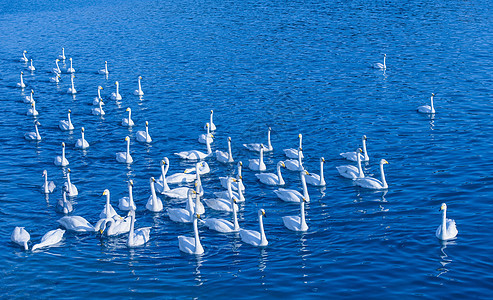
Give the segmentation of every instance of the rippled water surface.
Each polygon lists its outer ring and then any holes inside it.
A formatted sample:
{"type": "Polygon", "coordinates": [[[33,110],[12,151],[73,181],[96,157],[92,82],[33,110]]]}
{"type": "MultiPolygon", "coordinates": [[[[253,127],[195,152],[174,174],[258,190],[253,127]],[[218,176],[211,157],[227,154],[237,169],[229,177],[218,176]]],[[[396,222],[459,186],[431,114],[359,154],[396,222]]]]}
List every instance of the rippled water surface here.
{"type": "MultiPolygon", "coordinates": [[[[1,295],[6,298],[23,298],[34,295],[44,298],[144,298],[319,298],[326,295],[341,298],[424,297],[490,297],[493,288],[492,263],[493,244],[488,236],[493,211],[492,142],[493,11],[488,1],[292,1],[69,1],[7,1],[0,5],[0,61],[0,248],[1,295]],[[298,133],[303,133],[304,164],[310,172],[319,173],[319,157],[325,157],[326,188],[308,187],[311,201],[306,208],[308,232],[294,233],[284,228],[281,216],[299,214],[299,205],[280,201],[271,188],[259,183],[251,170],[243,170],[247,201],[240,205],[239,220],[242,228],[257,229],[257,209],[266,209],[265,230],[270,245],[259,249],[243,243],[237,234],[217,234],[200,225],[199,230],[205,253],[197,257],[179,252],[177,236],[194,234],[191,225],[173,223],[164,212],[155,214],[144,209],[150,192],[149,178],[160,174],[159,161],[169,156],[171,175],[193,165],[179,160],[173,152],[206,148],[196,141],[212,108],[217,128],[212,149],[226,150],[228,136],[232,137],[233,157],[245,163],[257,155],[242,148],[243,143],[266,142],[267,127],[271,126],[274,152],[264,155],[268,170],[272,172],[278,160],[285,159],[282,149],[298,146],[298,133]],[[94,234],[67,233],[60,246],[27,253],[9,240],[14,226],[24,226],[31,235],[31,247],[48,231],[57,228],[61,214],[55,210],[68,169],[54,166],[53,158],[61,152],[60,142],[66,142],[72,181],[78,186],[79,196],[73,198],[75,213],[95,224],[104,205],[103,189],[109,189],[114,207],[120,197],[127,195],[127,179],[134,179],[138,227],[152,226],[150,241],[144,247],[128,250],[125,236],[102,239],[94,234]],[[390,188],[382,193],[355,187],[350,180],[340,177],[335,167],[348,163],[338,153],[360,148],[362,134],[367,136],[370,162],[364,166],[366,174],[379,176],[378,161],[383,157],[390,163],[384,167],[390,188]],[[64,73],[59,84],[49,82],[54,61],[63,46],[74,63],[76,96],[65,94],[71,79],[64,73]],[[434,236],[440,220],[440,203],[448,204],[448,216],[456,220],[459,234],[456,240],[440,243],[434,236]],[[28,105],[21,100],[34,89],[42,142],[26,142],[24,133],[33,130],[33,117],[25,115],[28,105]],[[128,166],[115,161],[115,153],[125,149],[124,136],[130,136],[134,163],[128,166]],[[91,115],[92,101],[101,84],[106,114],[103,118],[91,115]],[[48,198],[39,191],[44,168],[58,187],[48,198]],[[437,113],[432,117],[416,113],[416,108],[427,103],[434,92],[437,113]],[[136,130],[143,130],[146,119],[153,142],[146,146],[135,141],[136,130]],[[83,125],[91,147],[85,152],[73,148],[83,125]],[[57,126],[71,108],[74,132],[62,132],[57,126]],[[119,124],[130,106],[136,126],[131,130],[119,124]],[[18,62],[24,49],[38,70],[29,72],[25,63],[18,62]],[[108,99],[118,79],[123,100],[118,102],[108,99]],[[140,74],[145,95],[141,99],[133,95],[140,74]],[[384,72],[371,67],[381,61],[385,52],[388,69],[384,72]],[[96,73],[107,60],[110,72],[108,79],[96,73]],[[15,87],[21,70],[28,88],[21,90],[15,87]]],[[[209,157],[210,173],[202,178],[206,199],[222,189],[217,177],[235,173],[235,165],[224,165],[209,157]]],[[[284,169],[285,187],[302,190],[298,174],[284,169]]],[[[207,209],[203,217],[230,218],[230,214],[207,209]]],[[[162,196],[165,208],[181,206],[162,196]]]]}

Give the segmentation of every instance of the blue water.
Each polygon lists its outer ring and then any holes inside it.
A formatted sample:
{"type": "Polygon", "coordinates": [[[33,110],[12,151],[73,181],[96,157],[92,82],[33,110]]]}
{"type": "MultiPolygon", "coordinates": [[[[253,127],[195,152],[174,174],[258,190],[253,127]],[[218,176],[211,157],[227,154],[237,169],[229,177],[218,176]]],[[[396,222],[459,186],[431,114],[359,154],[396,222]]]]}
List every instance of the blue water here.
{"type": "MultiPolygon", "coordinates": [[[[0,246],[1,298],[24,298],[33,294],[41,298],[232,298],[318,298],[325,296],[340,298],[424,297],[429,298],[490,297],[493,288],[492,263],[493,244],[488,236],[493,211],[492,138],[493,12],[489,1],[317,1],[91,1],[6,1],[0,5],[0,75],[0,246]],[[240,205],[240,227],[257,230],[257,209],[266,209],[265,230],[270,244],[262,250],[243,243],[236,234],[218,234],[200,226],[201,240],[206,252],[200,256],[181,254],[176,236],[192,234],[192,226],[172,222],[164,213],[153,214],[143,208],[150,193],[148,178],[160,175],[159,163],[164,155],[170,158],[170,175],[192,165],[171,154],[177,151],[206,148],[196,141],[213,108],[217,128],[212,149],[226,149],[228,135],[232,138],[234,158],[245,163],[256,155],[244,149],[241,143],[266,142],[266,128],[271,126],[274,152],[264,157],[270,172],[283,157],[282,149],[296,147],[298,132],[303,134],[306,169],[317,174],[321,155],[325,158],[326,189],[309,187],[311,202],[307,207],[308,233],[293,233],[283,226],[281,216],[298,214],[299,206],[278,200],[270,187],[259,184],[252,171],[244,170],[247,203],[240,205]],[[135,180],[134,195],[138,207],[136,227],[152,226],[151,239],[144,247],[128,250],[125,236],[104,240],[93,234],[67,233],[61,245],[34,253],[9,242],[14,226],[23,226],[31,233],[31,247],[46,232],[55,228],[62,215],[55,210],[67,169],[52,165],[63,141],[67,144],[67,157],[80,195],[73,198],[75,213],[95,224],[104,205],[103,189],[110,189],[114,207],[127,192],[126,180],[135,180]],[[356,150],[363,134],[367,135],[370,160],[364,171],[378,176],[378,161],[385,157],[388,192],[375,192],[355,187],[351,181],[339,176],[335,167],[347,163],[338,153],[356,150]],[[66,73],[58,85],[47,80],[62,46],[74,61],[76,96],[65,94],[70,82],[66,73]],[[449,217],[457,220],[458,239],[440,244],[434,233],[440,222],[440,203],[447,202],[449,217]],[[32,117],[24,115],[28,106],[21,101],[34,88],[43,142],[25,142],[23,134],[33,129],[32,117]],[[114,153],[125,150],[124,136],[132,136],[133,165],[117,164],[114,153]],[[102,118],[90,114],[97,86],[102,84],[106,115],[102,118]],[[47,198],[39,191],[44,168],[58,188],[47,198]],[[428,103],[431,93],[436,93],[434,118],[415,112],[417,107],[428,103]],[[135,132],[143,129],[147,119],[153,143],[144,145],[135,142],[135,132]],[[73,148],[82,125],[91,146],[86,152],[73,148]],[[57,126],[71,108],[75,132],[61,132],[57,126]],[[136,125],[132,131],[119,125],[127,107],[131,107],[136,125]],[[18,59],[25,49],[37,69],[32,75],[18,59]],[[119,103],[109,99],[118,79],[123,100],[119,103]],[[142,74],[143,100],[133,95],[138,76],[142,74]],[[386,52],[388,69],[384,72],[370,67],[380,61],[386,52]],[[23,92],[15,87],[22,69],[28,86],[23,92]],[[96,74],[107,59],[110,72],[109,78],[96,74]]],[[[235,168],[207,159],[212,172],[201,179],[208,198],[221,188],[217,177],[235,173],[235,168]]],[[[283,171],[287,188],[301,189],[298,173],[283,171]]],[[[229,214],[207,210],[204,216],[230,218],[229,214]]],[[[162,195],[165,207],[173,206],[162,195]]]]}

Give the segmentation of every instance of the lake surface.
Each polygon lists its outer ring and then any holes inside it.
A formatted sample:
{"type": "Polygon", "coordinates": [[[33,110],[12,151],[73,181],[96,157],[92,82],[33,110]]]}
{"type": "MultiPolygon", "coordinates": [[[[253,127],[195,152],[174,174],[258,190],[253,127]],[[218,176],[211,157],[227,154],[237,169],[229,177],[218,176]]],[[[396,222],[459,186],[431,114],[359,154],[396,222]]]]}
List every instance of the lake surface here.
{"type": "MultiPolygon", "coordinates": [[[[0,74],[0,246],[1,298],[24,298],[35,295],[40,298],[248,298],[446,298],[488,298],[493,290],[492,262],[493,244],[487,234],[493,211],[492,143],[493,47],[492,7],[489,1],[422,1],[407,3],[391,1],[167,1],[7,1],[0,5],[0,74]],[[219,234],[199,225],[204,254],[197,256],[179,252],[177,235],[193,235],[192,225],[173,223],[165,213],[152,213],[144,209],[150,192],[149,177],[160,177],[160,161],[166,155],[170,161],[170,175],[194,165],[180,160],[173,152],[206,148],[196,141],[213,108],[216,128],[212,150],[226,150],[228,136],[232,138],[233,157],[245,164],[258,155],[243,148],[242,143],[266,142],[267,128],[271,126],[274,151],[265,155],[268,172],[274,172],[277,161],[285,159],[282,149],[298,146],[298,133],[303,133],[304,165],[310,172],[319,173],[319,158],[324,156],[326,188],[308,187],[311,201],[306,207],[308,232],[294,233],[283,227],[282,216],[299,214],[299,205],[282,201],[246,167],[243,172],[247,202],[240,204],[239,221],[242,228],[258,230],[257,209],[266,209],[265,230],[269,245],[259,249],[242,242],[238,234],[219,234]],[[125,236],[113,238],[67,232],[61,245],[39,251],[24,251],[9,239],[14,226],[24,226],[31,235],[31,247],[48,231],[56,228],[62,215],[55,209],[68,169],[53,165],[54,156],[60,155],[62,142],[66,143],[72,182],[79,188],[79,196],[72,198],[76,214],[95,224],[104,205],[103,189],[109,189],[114,208],[127,192],[127,179],[133,179],[138,227],[152,226],[150,241],[143,248],[127,249],[125,236]],[[389,163],[385,168],[389,189],[382,193],[360,188],[339,175],[335,167],[349,163],[338,155],[361,147],[361,135],[368,136],[369,163],[364,165],[366,175],[379,176],[378,161],[384,157],[389,163]],[[48,82],[62,47],[74,63],[76,96],[66,94],[70,76],[62,73],[60,84],[48,82]],[[459,233],[454,241],[440,242],[435,236],[442,201],[448,204],[448,217],[456,220],[459,233]],[[33,131],[33,116],[26,116],[28,105],[21,101],[34,89],[42,142],[24,141],[24,132],[33,131]],[[92,116],[91,109],[98,85],[103,86],[105,117],[92,116]],[[124,137],[130,135],[133,164],[127,166],[116,161],[114,153],[125,150],[124,137]],[[47,197],[39,191],[45,169],[58,188],[47,197]],[[136,132],[143,129],[147,119],[153,142],[148,146],[135,141],[136,132]],[[417,107],[428,103],[434,92],[436,113],[433,117],[415,112],[417,107]],[[90,148],[84,151],[73,148],[83,125],[90,148]],[[60,131],[57,123],[66,117],[71,108],[74,132],[60,131]],[[119,124],[130,106],[136,126],[131,130],[119,124]],[[32,74],[19,59],[25,49],[37,69],[32,74]],[[145,95],[141,99],[133,94],[140,74],[145,95]],[[119,81],[122,101],[108,99],[115,90],[115,81],[119,81]],[[382,60],[386,53],[386,72],[371,67],[382,60]],[[109,78],[96,73],[108,60],[109,78]],[[25,89],[16,88],[20,72],[24,71],[25,89]]],[[[236,167],[207,158],[212,172],[202,177],[206,199],[222,189],[217,177],[235,174],[236,167]]],[[[283,170],[286,188],[301,190],[299,173],[283,170]]],[[[203,217],[231,218],[230,214],[207,209],[203,217]]],[[[161,195],[165,208],[182,206],[161,195]]]]}

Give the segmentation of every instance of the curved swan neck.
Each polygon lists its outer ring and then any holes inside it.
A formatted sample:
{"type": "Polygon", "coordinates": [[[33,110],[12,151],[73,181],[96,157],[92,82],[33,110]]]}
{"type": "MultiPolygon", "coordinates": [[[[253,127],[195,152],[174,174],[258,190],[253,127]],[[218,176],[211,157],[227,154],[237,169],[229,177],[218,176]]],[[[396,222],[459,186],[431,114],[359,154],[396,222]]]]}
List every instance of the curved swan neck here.
{"type": "Polygon", "coordinates": [[[163,190],[169,190],[169,187],[166,180],[166,175],[169,168],[169,166],[167,163],[165,168],[164,164],[161,164],[161,173],[163,185],[163,190]]]}
{"type": "Polygon", "coordinates": [[[146,138],[150,137],[149,136],[148,129],[148,125],[146,125],[146,138]]]}
{"type": "Polygon", "coordinates": [[[156,203],[156,201],[155,201],[157,197],[156,195],[154,181],[151,181],[150,184],[152,199],[152,205],[155,205],[156,203]]]}
{"type": "Polygon", "coordinates": [[[384,55],[383,67],[386,68],[386,55],[384,55]]]}
{"type": "Polygon", "coordinates": [[[71,76],[71,87],[73,91],[74,88],[74,76],[71,76]]]}
{"type": "MultiPolygon", "coordinates": [[[[35,124],[35,129],[36,137],[38,140],[42,138],[41,137],[38,130],[37,124],[35,124]]],[[[46,178],[46,175],[45,176],[46,178]]]]}
{"type": "Polygon", "coordinates": [[[383,187],[386,188],[388,187],[388,184],[387,184],[385,176],[384,171],[383,163],[380,163],[380,164],[381,180],[383,184],[383,187]]]}
{"type": "Polygon", "coordinates": [[[261,237],[260,245],[264,245],[267,244],[267,240],[265,235],[263,221],[262,215],[260,212],[258,217],[259,223],[259,225],[261,237]]]}
{"type": "Polygon", "coordinates": [[[69,191],[69,193],[72,188],[70,177],[70,173],[67,173],[67,184],[69,191]]]}
{"type": "Polygon", "coordinates": [[[108,73],[107,64],[107,62],[105,62],[105,73],[108,73]]]}

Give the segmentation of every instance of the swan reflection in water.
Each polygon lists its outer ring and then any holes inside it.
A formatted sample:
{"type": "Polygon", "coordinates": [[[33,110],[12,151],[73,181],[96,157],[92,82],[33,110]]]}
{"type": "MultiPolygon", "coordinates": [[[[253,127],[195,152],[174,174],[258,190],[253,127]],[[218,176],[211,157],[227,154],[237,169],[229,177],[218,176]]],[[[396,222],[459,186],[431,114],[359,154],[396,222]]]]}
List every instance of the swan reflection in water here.
{"type": "MultiPolygon", "coordinates": [[[[258,265],[259,271],[263,273],[266,268],[266,263],[268,260],[268,254],[266,249],[265,248],[265,247],[260,248],[259,263],[258,265]]],[[[264,276],[263,274],[261,278],[264,278],[265,274],[264,276]]],[[[265,284],[265,282],[262,282],[262,284],[265,284]]]]}
{"type": "Polygon", "coordinates": [[[196,263],[195,268],[193,272],[194,278],[195,278],[196,286],[200,286],[203,285],[204,281],[202,278],[201,271],[200,273],[200,268],[202,265],[202,254],[198,254],[200,255],[194,255],[196,259],[196,263]]]}
{"type": "Polygon", "coordinates": [[[449,270],[445,267],[453,261],[448,257],[448,256],[445,251],[448,245],[456,245],[456,241],[454,240],[450,240],[446,241],[442,240],[439,240],[440,248],[440,267],[436,269],[439,273],[435,276],[437,277],[441,277],[444,273],[445,275],[449,270]]]}

